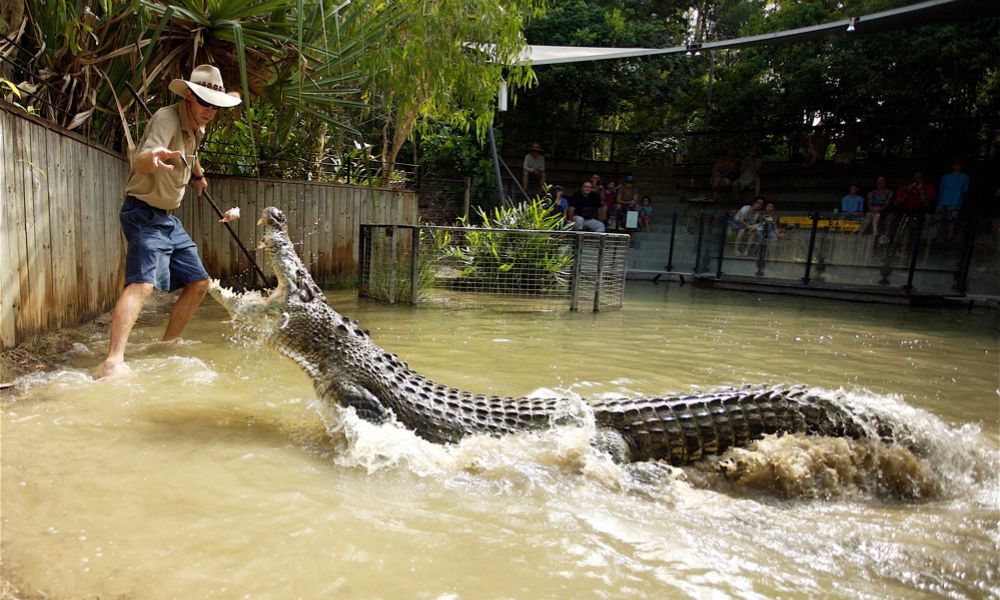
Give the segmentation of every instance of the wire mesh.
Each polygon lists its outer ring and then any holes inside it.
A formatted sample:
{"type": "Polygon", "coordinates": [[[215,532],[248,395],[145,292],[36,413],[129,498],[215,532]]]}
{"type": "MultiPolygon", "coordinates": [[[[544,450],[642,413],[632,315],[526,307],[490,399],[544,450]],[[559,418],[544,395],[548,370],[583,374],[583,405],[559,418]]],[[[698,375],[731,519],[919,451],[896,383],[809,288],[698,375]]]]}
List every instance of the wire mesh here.
{"type": "Polygon", "coordinates": [[[363,225],[361,235],[359,292],[361,296],[392,303],[400,302],[451,307],[493,307],[508,310],[572,310],[597,311],[622,307],[629,243],[628,235],[564,231],[541,231],[427,226],[363,225]]]}

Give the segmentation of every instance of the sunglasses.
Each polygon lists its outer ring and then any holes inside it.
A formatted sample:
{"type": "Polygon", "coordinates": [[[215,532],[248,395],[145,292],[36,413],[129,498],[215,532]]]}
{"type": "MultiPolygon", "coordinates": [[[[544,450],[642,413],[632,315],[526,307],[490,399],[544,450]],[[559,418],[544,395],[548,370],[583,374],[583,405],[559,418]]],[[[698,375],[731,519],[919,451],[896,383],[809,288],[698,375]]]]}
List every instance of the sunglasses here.
{"type": "Polygon", "coordinates": [[[215,109],[217,110],[221,108],[221,107],[212,104],[204,100],[196,94],[192,94],[195,98],[199,105],[203,106],[202,107],[215,109]]]}

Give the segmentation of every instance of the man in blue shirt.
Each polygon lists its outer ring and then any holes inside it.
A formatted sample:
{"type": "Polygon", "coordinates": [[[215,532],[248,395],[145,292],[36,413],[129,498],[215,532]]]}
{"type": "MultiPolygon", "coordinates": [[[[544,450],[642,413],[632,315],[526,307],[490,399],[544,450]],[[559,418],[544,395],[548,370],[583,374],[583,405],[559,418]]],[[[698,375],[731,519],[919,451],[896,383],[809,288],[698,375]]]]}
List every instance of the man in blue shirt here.
{"type": "Polygon", "coordinates": [[[963,165],[962,160],[956,159],[953,163],[951,172],[942,177],[939,188],[938,203],[936,212],[939,218],[951,221],[955,220],[968,192],[970,178],[962,171],[963,165]]]}
{"type": "Polygon", "coordinates": [[[849,188],[849,194],[844,196],[842,199],[840,208],[841,212],[852,214],[860,214],[863,212],[864,204],[864,198],[859,193],[860,187],[855,184],[851,184],[849,188]]]}

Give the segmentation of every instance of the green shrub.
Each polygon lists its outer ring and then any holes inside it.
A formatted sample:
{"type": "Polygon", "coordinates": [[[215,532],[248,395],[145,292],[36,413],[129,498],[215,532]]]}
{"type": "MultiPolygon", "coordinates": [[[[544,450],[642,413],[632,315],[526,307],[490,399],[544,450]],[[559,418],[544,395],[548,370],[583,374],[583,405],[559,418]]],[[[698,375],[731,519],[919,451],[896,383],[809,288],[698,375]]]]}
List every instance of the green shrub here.
{"type": "Polygon", "coordinates": [[[498,207],[488,212],[476,207],[476,213],[482,225],[478,227],[471,225],[468,218],[458,219],[458,225],[466,229],[463,240],[456,241],[454,236],[446,231],[437,233],[435,241],[443,262],[458,272],[449,280],[453,286],[496,291],[551,294],[565,291],[571,275],[572,247],[566,236],[527,233],[519,230],[552,231],[565,231],[569,226],[564,222],[562,214],[551,210],[549,197],[537,197],[533,200],[511,207],[498,207]]]}

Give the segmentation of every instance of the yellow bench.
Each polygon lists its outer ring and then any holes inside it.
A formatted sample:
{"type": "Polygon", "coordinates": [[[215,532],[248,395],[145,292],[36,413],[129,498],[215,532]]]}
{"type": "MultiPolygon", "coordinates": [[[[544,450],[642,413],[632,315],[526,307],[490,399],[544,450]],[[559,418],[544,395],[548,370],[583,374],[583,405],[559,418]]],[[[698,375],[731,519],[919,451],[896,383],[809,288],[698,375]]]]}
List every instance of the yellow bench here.
{"type": "MultiPolygon", "coordinates": [[[[827,229],[833,231],[846,231],[851,232],[860,230],[860,222],[848,219],[819,219],[817,227],[821,229],[827,229]]],[[[812,228],[812,218],[805,216],[781,216],[779,219],[779,225],[788,225],[801,228],[812,228]]]]}

